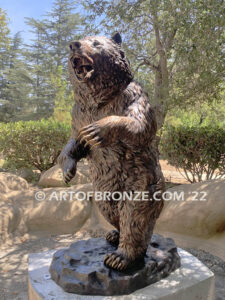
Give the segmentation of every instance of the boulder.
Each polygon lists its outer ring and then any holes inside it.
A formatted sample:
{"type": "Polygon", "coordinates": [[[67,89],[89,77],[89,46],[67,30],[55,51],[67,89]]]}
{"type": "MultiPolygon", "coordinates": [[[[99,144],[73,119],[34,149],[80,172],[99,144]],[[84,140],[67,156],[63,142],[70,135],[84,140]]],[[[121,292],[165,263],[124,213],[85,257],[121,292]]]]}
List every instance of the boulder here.
{"type": "MultiPolygon", "coordinates": [[[[0,192],[0,202],[4,202],[8,201],[8,199],[5,194],[4,194],[0,192]]],[[[1,182],[0,185],[1,187],[1,182]]]]}
{"type": "MultiPolygon", "coordinates": [[[[40,231],[52,234],[65,234],[77,232],[85,223],[91,214],[92,203],[85,196],[88,191],[92,191],[92,184],[86,184],[84,185],[79,185],[69,188],[51,188],[39,190],[33,190],[30,194],[31,201],[33,200],[32,206],[29,209],[27,208],[24,214],[24,221],[29,231],[40,231]],[[78,191],[83,193],[77,195],[78,191]]],[[[23,195],[22,201],[25,202],[26,195],[23,195]]],[[[28,202],[24,205],[27,206],[28,202]]]]}
{"type": "Polygon", "coordinates": [[[9,173],[5,172],[1,172],[0,175],[0,192],[4,194],[6,194],[12,191],[17,191],[26,190],[30,187],[29,186],[28,182],[24,179],[16,175],[9,173]]]}
{"type": "MultiPolygon", "coordinates": [[[[40,179],[38,185],[42,187],[64,187],[68,186],[63,180],[62,171],[59,165],[55,165],[55,166],[51,168],[42,174],[40,179]]],[[[89,170],[88,166],[86,162],[79,162],[77,165],[77,170],[76,175],[72,180],[69,185],[85,184],[90,182],[89,174],[89,170]]]]}
{"type": "Polygon", "coordinates": [[[41,232],[44,234],[65,234],[74,233],[78,231],[85,225],[86,221],[90,218],[92,210],[92,201],[89,201],[86,196],[88,191],[92,191],[92,184],[87,184],[85,185],[79,185],[68,188],[55,188],[39,189],[32,187],[26,190],[10,192],[7,196],[0,192],[0,225],[1,231],[0,236],[0,240],[3,241],[11,234],[20,235],[29,232],[41,232]]]}
{"type": "Polygon", "coordinates": [[[209,237],[217,233],[225,231],[225,197],[224,195],[225,179],[218,179],[216,180],[204,181],[199,183],[184,185],[180,185],[167,190],[166,199],[172,198],[173,200],[165,201],[165,205],[157,222],[156,231],[163,232],[172,232],[186,235],[202,237],[209,237]],[[180,198],[178,201],[177,194],[180,198]]]}
{"type": "Polygon", "coordinates": [[[28,182],[38,181],[37,180],[39,179],[40,175],[40,171],[38,170],[34,170],[27,168],[19,168],[19,169],[15,171],[15,175],[16,175],[23,178],[28,182]]]}
{"type": "Polygon", "coordinates": [[[92,184],[86,184],[84,185],[78,185],[68,188],[52,188],[40,189],[30,186],[29,189],[17,191],[12,191],[6,195],[5,193],[0,193],[0,228],[3,228],[2,236],[6,236],[6,232],[11,233],[15,231],[15,234],[23,234],[26,232],[39,231],[48,234],[59,234],[74,233],[78,231],[86,222],[90,218],[92,209],[92,201],[90,201],[86,198],[87,192],[92,191],[92,184]]]}
{"type": "Polygon", "coordinates": [[[18,226],[20,223],[20,218],[21,220],[20,213],[18,207],[16,207],[8,200],[9,201],[0,202],[0,229],[1,227],[0,236],[0,241],[3,242],[8,238],[11,233],[15,232],[18,227],[18,226]]]}

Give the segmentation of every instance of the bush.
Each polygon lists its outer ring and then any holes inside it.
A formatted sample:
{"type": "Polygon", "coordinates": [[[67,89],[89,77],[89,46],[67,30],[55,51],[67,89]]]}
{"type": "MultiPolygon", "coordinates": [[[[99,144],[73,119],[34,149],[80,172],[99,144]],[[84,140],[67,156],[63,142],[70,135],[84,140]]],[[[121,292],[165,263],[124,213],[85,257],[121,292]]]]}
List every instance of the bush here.
{"type": "Polygon", "coordinates": [[[178,169],[183,169],[187,180],[191,183],[220,177],[225,174],[225,132],[222,127],[209,125],[207,126],[184,126],[169,126],[164,129],[160,143],[160,150],[163,158],[167,159],[169,163],[178,169]]]}
{"type": "Polygon", "coordinates": [[[61,150],[68,140],[70,136],[70,126],[66,124],[57,122],[52,120],[42,120],[40,121],[21,121],[14,123],[7,123],[9,124],[0,123],[0,152],[2,152],[6,160],[6,164],[19,168],[23,167],[34,168],[43,171],[48,169],[54,165],[61,150]]]}

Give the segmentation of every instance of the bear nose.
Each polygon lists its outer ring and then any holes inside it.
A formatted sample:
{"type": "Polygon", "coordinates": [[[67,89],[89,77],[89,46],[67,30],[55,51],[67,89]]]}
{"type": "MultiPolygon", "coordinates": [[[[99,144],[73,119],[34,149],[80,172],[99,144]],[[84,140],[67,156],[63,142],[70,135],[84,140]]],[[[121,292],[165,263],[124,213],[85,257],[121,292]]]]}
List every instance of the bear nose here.
{"type": "Polygon", "coordinates": [[[70,49],[73,50],[79,49],[81,47],[81,43],[78,41],[74,41],[76,42],[72,42],[70,45],[70,49]]]}

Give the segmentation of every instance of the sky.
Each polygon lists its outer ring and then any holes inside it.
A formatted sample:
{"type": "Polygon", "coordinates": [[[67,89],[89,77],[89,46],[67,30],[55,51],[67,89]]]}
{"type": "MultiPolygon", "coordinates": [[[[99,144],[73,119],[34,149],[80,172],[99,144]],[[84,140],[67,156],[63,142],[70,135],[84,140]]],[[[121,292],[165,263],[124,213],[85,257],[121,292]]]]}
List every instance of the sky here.
{"type": "Polygon", "coordinates": [[[9,25],[10,30],[12,35],[19,31],[23,31],[21,33],[24,40],[27,44],[32,37],[32,35],[29,31],[28,26],[25,24],[24,19],[26,17],[41,18],[46,12],[50,11],[54,0],[0,0],[0,8],[1,8],[6,11],[8,16],[10,20],[9,25]]]}

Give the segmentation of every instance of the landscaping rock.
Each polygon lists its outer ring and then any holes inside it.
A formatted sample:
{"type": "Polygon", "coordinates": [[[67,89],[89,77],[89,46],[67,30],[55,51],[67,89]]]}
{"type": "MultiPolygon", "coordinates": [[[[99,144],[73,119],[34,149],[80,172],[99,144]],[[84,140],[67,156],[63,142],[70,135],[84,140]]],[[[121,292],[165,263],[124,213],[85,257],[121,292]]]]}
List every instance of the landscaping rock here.
{"type": "MultiPolygon", "coordinates": [[[[218,179],[216,180],[206,181],[188,185],[182,185],[174,187],[168,190],[176,199],[176,195],[183,195],[184,202],[180,197],[180,200],[176,201],[175,200],[165,201],[165,206],[157,222],[156,229],[161,232],[172,232],[194,236],[209,237],[217,233],[225,231],[225,197],[224,195],[225,179],[218,179]]],[[[169,199],[169,194],[165,197],[169,199]]]]}
{"type": "Polygon", "coordinates": [[[29,231],[40,231],[52,234],[60,234],[73,233],[78,231],[85,223],[90,216],[91,212],[92,205],[91,201],[85,200],[80,200],[88,191],[92,191],[92,184],[86,184],[84,185],[79,185],[69,188],[51,188],[40,190],[39,191],[35,190],[31,196],[34,202],[32,208],[25,210],[24,220],[27,227],[29,231]],[[83,193],[76,198],[76,192],[81,192],[83,193]],[[39,195],[39,201],[37,196],[37,195],[39,195]]]}
{"type": "Polygon", "coordinates": [[[16,175],[23,178],[27,181],[30,182],[37,181],[39,179],[40,175],[41,172],[37,170],[33,171],[32,169],[26,168],[21,168],[15,171],[15,175],[16,175]]]}
{"type": "MultiPolygon", "coordinates": [[[[55,166],[48,170],[42,174],[40,179],[38,185],[42,187],[64,187],[68,186],[63,180],[62,171],[59,165],[55,165],[55,166]]],[[[80,161],[77,165],[77,170],[76,175],[72,180],[69,185],[85,184],[90,182],[89,173],[89,171],[87,163],[81,162],[80,161]]]]}
{"type": "Polygon", "coordinates": [[[29,185],[26,180],[20,177],[10,173],[5,172],[1,172],[0,175],[0,192],[4,194],[7,194],[8,192],[15,191],[27,190],[29,187],[29,185]]]}
{"type": "Polygon", "coordinates": [[[14,232],[17,228],[20,222],[21,217],[20,216],[20,212],[18,208],[12,205],[12,203],[4,201],[5,202],[0,202],[0,229],[1,227],[0,234],[0,241],[3,242],[8,238],[10,234],[14,232]]]}
{"type": "MultiPolygon", "coordinates": [[[[4,195],[4,194],[0,192],[0,201],[4,202],[8,201],[8,197],[7,199],[6,195],[4,195]]],[[[1,182],[0,185],[1,187],[1,182]]]]}

